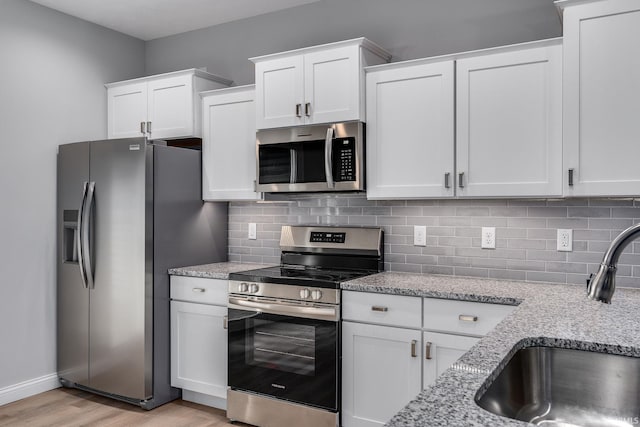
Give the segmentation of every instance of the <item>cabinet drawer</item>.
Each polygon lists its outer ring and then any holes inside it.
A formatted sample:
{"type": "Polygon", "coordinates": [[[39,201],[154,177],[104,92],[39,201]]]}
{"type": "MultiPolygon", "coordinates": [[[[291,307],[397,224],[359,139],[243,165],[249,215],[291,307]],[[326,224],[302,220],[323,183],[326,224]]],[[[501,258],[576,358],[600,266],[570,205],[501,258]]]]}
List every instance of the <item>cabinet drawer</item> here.
{"type": "Polygon", "coordinates": [[[343,319],[396,326],[402,326],[419,328],[421,325],[421,298],[416,297],[347,291],[343,291],[342,296],[342,301],[343,319]]]}
{"type": "Polygon", "coordinates": [[[503,319],[517,307],[513,306],[473,302],[449,300],[429,298],[424,298],[424,319],[423,328],[432,330],[468,334],[481,336],[486,334],[498,324],[503,319]]]}
{"type": "Polygon", "coordinates": [[[170,296],[172,300],[176,300],[200,303],[220,305],[226,306],[228,297],[228,281],[226,280],[179,276],[171,276],[170,296]]]}

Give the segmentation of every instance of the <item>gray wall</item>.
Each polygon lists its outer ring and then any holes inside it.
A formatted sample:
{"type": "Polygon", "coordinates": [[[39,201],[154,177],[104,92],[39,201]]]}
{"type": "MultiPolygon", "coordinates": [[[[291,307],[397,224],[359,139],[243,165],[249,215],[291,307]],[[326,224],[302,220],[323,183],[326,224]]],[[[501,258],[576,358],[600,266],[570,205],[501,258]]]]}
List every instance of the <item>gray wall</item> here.
{"type": "Polygon", "coordinates": [[[144,42],[60,13],[24,0],[0,0],[0,6],[0,148],[0,274],[0,389],[55,373],[55,252],[56,148],[58,144],[88,139],[106,138],[106,94],[103,83],[144,75],[144,42]]]}
{"type": "MultiPolygon", "coordinates": [[[[558,283],[584,284],[589,273],[595,273],[605,251],[611,241],[620,231],[640,221],[640,200],[575,199],[561,200],[427,200],[405,201],[367,201],[363,195],[324,195],[317,196],[288,196],[289,202],[269,203],[231,203],[229,213],[229,257],[231,261],[278,263],[280,230],[283,224],[328,224],[384,227],[385,235],[385,270],[394,271],[443,274],[558,283]],[[556,232],[558,228],[573,229],[573,252],[556,252],[556,232]],[[480,249],[480,238],[482,226],[496,227],[496,249],[480,249]],[[413,225],[427,225],[427,245],[422,247],[413,246],[413,225]],[[257,222],[257,240],[247,240],[248,222],[257,222]]],[[[616,280],[618,286],[640,287],[640,241],[627,247],[620,259],[616,280]]]]}
{"type": "Polygon", "coordinates": [[[254,83],[254,65],[246,58],[364,36],[390,51],[396,61],[478,49],[561,36],[561,21],[551,0],[322,0],[315,3],[147,42],[146,47],[146,74],[153,74],[193,67],[207,67],[210,72],[233,79],[236,85],[254,83]]]}

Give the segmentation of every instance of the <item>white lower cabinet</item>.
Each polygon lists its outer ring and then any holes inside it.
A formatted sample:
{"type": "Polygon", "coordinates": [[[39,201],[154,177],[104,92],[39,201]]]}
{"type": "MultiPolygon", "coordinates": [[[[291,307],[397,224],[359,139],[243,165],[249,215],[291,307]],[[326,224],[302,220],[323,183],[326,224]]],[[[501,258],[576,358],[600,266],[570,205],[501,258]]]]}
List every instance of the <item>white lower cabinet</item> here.
{"type": "Polygon", "coordinates": [[[513,311],[516,307],[495,304],[350,291],[342,291],[343,320],[342,325],[342,427],[365,427],[382,426],[425,388],[435,383],[436,379],[503,319],[513,311]]]}
{"type": "Polygon", "coordinates": [[[421,360],[420,353],[421,332],[416,330],[349,322],[343,322],[342,361],[343,365],[342,400],[343,404],[342,423],[343,427],[382,426],[421,391],[421,360]]]}
{"type": "Polygon", "coordinates": [[[448,334],[429,332],[424,331],[423,336],[424,363],[423,370],[423,389],[435,383],[437,377],[450,367],[465,353],[481,339],[479,338],[448,334]]]}
{"type": "Polygon", "coordinates": [[[227,334],[226,323],[227,309],[226,304],[227,280],[210,279],[176,276],[171,276],[171,385],[183,389],[183,399],[190,400],[224,409],[226,405],[227,379],[227,334]]]}

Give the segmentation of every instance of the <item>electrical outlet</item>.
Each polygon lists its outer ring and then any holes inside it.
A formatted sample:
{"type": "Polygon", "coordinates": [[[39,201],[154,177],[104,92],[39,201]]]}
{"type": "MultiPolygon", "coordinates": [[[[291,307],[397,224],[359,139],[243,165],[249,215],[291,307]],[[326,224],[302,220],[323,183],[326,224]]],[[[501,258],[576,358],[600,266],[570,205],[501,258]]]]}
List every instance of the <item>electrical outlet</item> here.
{"type": "Polygon", "coordinates": [[[426,226],[414,226],[414,246],[426,246],[426,226]]]}
{"type": "Polygon", "coordinates": [[[256,223],[249,223],[248,226],[248,239],[255,240],[257,239],[257,230],[256,223]]]}
{"type": "Polygon", "coordinates": [[[481,248],[495,249],[496,245],[496,231],[495,227],[482,227],[481,248]]]}
{"type": "Polygon", "coordinates": [[[571,229],[557,229],[557,251],[565,251],[569,252],[572,251],[572,240],[573,238],[571,229]]]}

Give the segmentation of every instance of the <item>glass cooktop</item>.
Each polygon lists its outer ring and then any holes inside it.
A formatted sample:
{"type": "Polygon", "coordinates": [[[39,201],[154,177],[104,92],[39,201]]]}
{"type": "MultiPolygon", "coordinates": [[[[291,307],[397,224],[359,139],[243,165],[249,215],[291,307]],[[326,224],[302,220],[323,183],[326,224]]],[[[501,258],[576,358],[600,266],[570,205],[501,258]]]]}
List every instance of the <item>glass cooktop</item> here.
{"type": "Polygon", "coordinates": [[[228,279],[233,280],[257,282],[286,284],[302,286],[310,286],[336,289],[340,287],[340,283],[350,280],[376,273],[376,272],[357,270],[342,270],[303,268],[287,267],[277,266],[246,271],[230,274],[228,279]]]}

